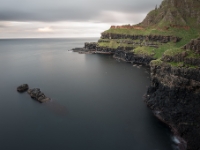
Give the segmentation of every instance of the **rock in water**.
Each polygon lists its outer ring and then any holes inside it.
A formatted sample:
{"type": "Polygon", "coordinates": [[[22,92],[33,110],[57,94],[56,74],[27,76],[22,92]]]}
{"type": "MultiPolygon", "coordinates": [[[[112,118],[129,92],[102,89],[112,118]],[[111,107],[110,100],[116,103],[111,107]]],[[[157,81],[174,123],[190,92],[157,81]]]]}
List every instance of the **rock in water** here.
{"type": "Polygon", "coordinates": [[[20,92],[24,92],[28,90],[29,88],[28,84],[24,84],[20,85],[18,88],[17,86],[17,91],[20,92]]]}
{"type": "Polygon", "coordinates": [[[31,98],[35,99],[40,102],[42,102],[40,103],[46,102],[50,100],[50,98],[46,97],[44,93],[41,92],[39,88],[33,88],[35,89],[30,89],[26,92],[31,96],[31,98]]]}

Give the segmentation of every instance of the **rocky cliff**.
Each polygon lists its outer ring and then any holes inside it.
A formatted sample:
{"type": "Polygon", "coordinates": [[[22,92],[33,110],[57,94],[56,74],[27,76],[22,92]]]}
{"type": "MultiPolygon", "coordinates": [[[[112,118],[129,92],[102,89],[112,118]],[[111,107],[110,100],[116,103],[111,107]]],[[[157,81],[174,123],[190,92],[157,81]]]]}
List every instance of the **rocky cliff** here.
{"type": "Polygon", "coordinates": [[[151,84],[147,92],[145,101],[149,107],[154,112],[155,116],[163,122],[169,125],[178,140],[177,145],[180,150],[200,150],[200,81],[200,4],[200,0],[163,0],[160,6],[151,11],[142,22],[136,25],[111,26],[109,30],[105,31],[101,34],[101,37],[97,43],[85,43],[85,49],[93,51],[94,53],[113,54],[115,59],[120,59],[127,62],[143,64],[150,66],[151,74],[151,84]]]}
{"type": "Polygon", "coordinates": [[[146,95],[146,102],[149,107],[154,111],[156,116],[171,127],[174,134],[178,136],[184,138],[179,141],[181,142],[180,149],[195,150],[200,150],[200,145],[198,141],[200,141],[200,78],[200,54],[198,48],[200,45],[200,39],[195,39],[197,40],[192,40],[186,45],[178,50],[170,50],[166,51],[161,59],[155,60],[150,62],[151,74],[151,84],[146,95]]]}
{"type": "Polygon", "coordinates": [[[149,107],[154,113],[157,118],[169,125],[179,141],[177,144],[180,150],[200,150],[200,100],[200,38],[198,38],[200,35],[200,0],[163,0],[160,6],[156,6],[155,9],[150,12],[142,22],[136,25],[111,26],[111,28],[101,34],[101,39],[98,41],[96,51],[101,51],[103,50],[115,52],[114,58],[123,60],[127,62],[149,65],[151,70],[151,85],[147,92],[145,101],[149,107]]]}

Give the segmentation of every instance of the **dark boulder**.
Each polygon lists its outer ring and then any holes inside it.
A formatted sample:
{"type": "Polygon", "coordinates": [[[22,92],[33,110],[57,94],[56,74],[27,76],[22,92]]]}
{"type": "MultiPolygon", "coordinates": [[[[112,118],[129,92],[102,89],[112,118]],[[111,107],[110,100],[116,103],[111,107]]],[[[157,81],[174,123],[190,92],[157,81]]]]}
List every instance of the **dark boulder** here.
{"type": "Polygon", "coordinates": [[[30,89],[26,92],[31,96],[31,98],[35,99],[40,102],[42,103],[50,100],[50,98],[46,97],[46,95],[45,94],[41,92],[39,88],[33,88],[35,89],[30,89]]]}
{"type": "Polygon", "coordinates": [[[20,92],[24,92],[28,90],[29,88],[28,84],[24,84],[20,85],[18,88],[17,86],[17,91],[20,92]]]}

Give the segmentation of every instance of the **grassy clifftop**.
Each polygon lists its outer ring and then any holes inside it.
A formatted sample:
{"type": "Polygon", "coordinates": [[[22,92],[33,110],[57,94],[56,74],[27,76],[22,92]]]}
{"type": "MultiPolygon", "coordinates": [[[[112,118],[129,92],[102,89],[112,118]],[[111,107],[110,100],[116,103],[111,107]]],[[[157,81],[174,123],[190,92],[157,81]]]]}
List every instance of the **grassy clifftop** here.
{"type": "MultiPolygon", "coordinates": [[[[136,54],[140,54],[150,56],[154,58],[159,60],[167,54],[172,53],[170,54],[175,54],[181,51],[184,51],[182,47],[188,43],[193,39],[200,37],[200,1],[194,0],[181,1],[179,0],[164,0],[160,6],[149,12],[145,19],[140,23],[136,25],[113,26],[109,29],[103,32],[101,38],[98,43],[99,46],[113,48],[117,49],[119,47],[132,47],[132,52],[136,54]],[[160,36],[171,40],[164,41],[160,40],[160,36]],[[175,38],[174,37],[180,39],[175,41],[171,38],[175,38]],[[154,36],[157,38],[149,38],[149,36],[154,36]],[[126,42],[129,40],[130,42],[126,42]]],[[[195,52],[192,52],[191,49],[186,50],[191,52],[186,52],[191,54],[190,57],[196,56],[200,59],[200,55],[195,52]]],[[[176,63],[172,62],[170,64],[176,65],[176,63]]]]}

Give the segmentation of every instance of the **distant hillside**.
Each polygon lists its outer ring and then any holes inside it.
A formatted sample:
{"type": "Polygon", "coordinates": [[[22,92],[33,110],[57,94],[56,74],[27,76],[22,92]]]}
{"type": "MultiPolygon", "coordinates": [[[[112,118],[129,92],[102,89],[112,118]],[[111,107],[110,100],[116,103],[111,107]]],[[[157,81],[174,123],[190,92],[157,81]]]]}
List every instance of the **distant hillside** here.
{"type": "Polygon", "coordinates": [[[198,0],[164,0],[160,6],[155,8],[155,9],[148,13],[147,17],[144,20],[140,25],[145,27],[150,26],[160,27],[167,26],[176,26],[195,27],[199,27],[200,25],[200,1],[198,0]]]}

